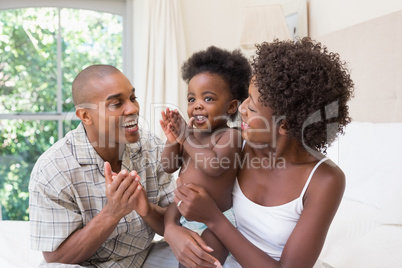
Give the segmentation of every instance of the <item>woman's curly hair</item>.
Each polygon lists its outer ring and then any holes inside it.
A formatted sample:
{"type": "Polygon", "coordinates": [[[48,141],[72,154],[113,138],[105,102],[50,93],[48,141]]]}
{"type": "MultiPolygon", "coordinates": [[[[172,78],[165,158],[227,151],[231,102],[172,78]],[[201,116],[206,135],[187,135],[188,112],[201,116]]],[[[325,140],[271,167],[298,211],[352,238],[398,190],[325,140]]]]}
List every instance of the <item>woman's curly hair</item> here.
{"type": "Polygon", "coordinates": [[[342,61],[337,53],[328,52],[327,47],[306,37],[295,41],[275,41],[271,43],[264,42],[256,46],[256,56],[252,56],[252,63],[254,80],[260,94],[260,100],[264,105],[273,108],[274,116],[282,117],[288,135],[296,139],[309,148],[326,153],[327,149],[351,120],[349,116],[347,103],[353,95],[354,84],[346,67],[346,63],[342,61]]]}
{"type": "MultiPolygon", "coordinates": [[[[213,46],[210,46],[205,50],[194,53],[182,66],[182,79],[188,84],[193,77],[201,73],[207,73],[219,75],[222,79],[228,83],[231,93],[233,98],[238,100],[240,103],[246,99],[248,95],[248,88],[251,77],[251,67],[247,58],[243,55],[239,49],[234,50],[230,52],[230,51],[213,46]]],[[[232,121],[237,117],[237,112],[230,117],[232,121]]]]}

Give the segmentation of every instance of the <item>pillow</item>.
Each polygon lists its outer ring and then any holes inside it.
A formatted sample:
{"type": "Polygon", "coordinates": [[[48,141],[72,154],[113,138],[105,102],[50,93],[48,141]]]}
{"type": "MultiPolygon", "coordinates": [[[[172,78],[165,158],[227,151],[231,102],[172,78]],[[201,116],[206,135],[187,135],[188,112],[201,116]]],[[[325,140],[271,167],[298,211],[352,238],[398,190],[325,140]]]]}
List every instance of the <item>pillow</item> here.
{"type": "Polygon", "coordinates": [[[355,267],[357,268],[362,267],[367,268],[390,267],[401,267],[402,261],[402,239],[401,241],[402,233],[402,226],[394,225],[383,225],[376,228],[366,235],[351,242],[348,248],[350,249],[344,255],[340,256],[339,261],[335,267],[340,268],[351,268],[355,267]]]}
{"type": "MultiPolygon", "coordinates": [[[[353,253],[352,248],[353,244],[369,234],[381,225],[376,221],[380,216],[380,211],[376,208],[344,197],[329,229],[324,246],[319,257],[320,263],[325,263],[327,266],[339,268],[343,265],[345,256],[349,255],[353,253]]],[[[380,259],[381,255],[377,255],[380,259]]]]}
{"type": "Polygon", "coordinates": [[[353,122],[345,128],[345,135],[340,137],[338,142],[339,166],[344,171],[346,178],[346,182],[345,197],[373,206],[381,210],[382,214],[382,223],[393,224],[402,224],[402,151],[402,123],[381,123],[353,122]]]}

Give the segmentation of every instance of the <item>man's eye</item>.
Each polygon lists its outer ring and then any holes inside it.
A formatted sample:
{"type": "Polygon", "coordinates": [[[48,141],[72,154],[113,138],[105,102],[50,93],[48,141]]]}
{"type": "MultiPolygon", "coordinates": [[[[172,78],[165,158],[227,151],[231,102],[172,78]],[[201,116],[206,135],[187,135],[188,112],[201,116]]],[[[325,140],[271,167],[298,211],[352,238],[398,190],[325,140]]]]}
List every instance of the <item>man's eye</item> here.
{"type": "Polygon", "coordinates": [[[114,111],[121,106],[121,103],[119,102],[115,102],[117,103],[112,103],[108,105],[109,112],[110,111],[114,112],[112,111],[114,111]]]}
{"type": "Polygon", "coordinates": [[[132,102],[136,102],[137,101],[137,97],[132,97],[131,100],[132,102]]]}

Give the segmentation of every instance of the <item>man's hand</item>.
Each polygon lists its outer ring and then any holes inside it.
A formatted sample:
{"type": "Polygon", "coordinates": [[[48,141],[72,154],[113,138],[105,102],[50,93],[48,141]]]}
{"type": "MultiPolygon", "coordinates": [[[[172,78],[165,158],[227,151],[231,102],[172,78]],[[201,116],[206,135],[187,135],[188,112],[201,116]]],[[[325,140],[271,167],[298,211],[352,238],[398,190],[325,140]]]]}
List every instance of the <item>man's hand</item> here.
{"type": "Polygon", "coordinates": [[[125,170],[120,171],[119,174],[112,174],[110,163],[106,162],[105,163],[106,194],[107,200],[106,209],[116,217],[120,219],[131,212],[132,210],[136,210],[139,215],[143,217],[147,215],[151,209],[145,192],[142,186],[139,182],[140,178],[134,170],[129,173],[125,170]]]}

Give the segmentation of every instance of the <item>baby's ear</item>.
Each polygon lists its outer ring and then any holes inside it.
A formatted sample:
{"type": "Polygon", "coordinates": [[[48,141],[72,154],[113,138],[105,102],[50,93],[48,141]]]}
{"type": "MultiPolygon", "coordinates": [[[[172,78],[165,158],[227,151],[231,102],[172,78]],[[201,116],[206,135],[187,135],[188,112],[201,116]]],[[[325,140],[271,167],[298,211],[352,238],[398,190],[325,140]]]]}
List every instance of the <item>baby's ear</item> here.
{"type": "Polygon", "coordinates": [[[236,113],[238,109],[239,105],[239,101],[237,99],[233,99],[231,102],[229,107],[227,113],[231,115],[236,113]]]}

